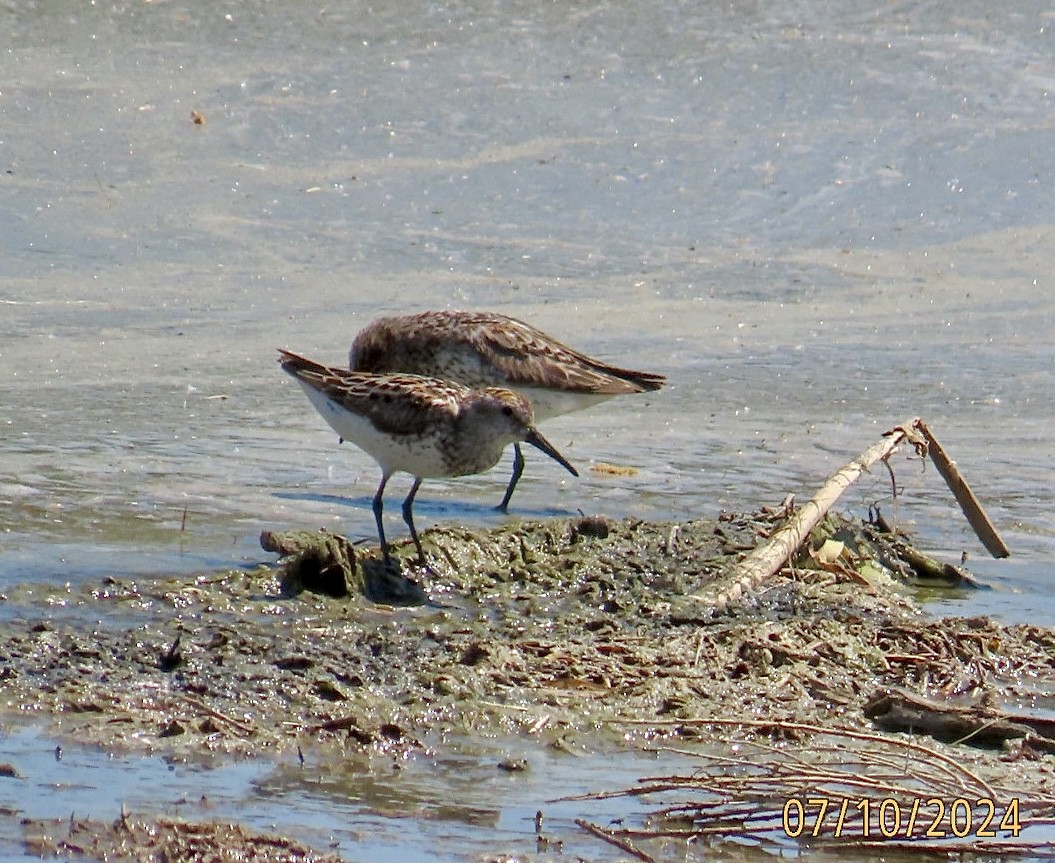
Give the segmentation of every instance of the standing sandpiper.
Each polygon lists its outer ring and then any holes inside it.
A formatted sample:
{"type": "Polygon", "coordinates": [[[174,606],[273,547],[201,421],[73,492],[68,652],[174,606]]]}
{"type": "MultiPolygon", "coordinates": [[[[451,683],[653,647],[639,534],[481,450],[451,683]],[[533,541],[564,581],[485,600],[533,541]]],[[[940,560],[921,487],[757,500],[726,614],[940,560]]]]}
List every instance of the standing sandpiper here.
{"type": "Polygon", "coordinates": [[[497,387],[473,389],[450,381],[408,374],[374,374],[325,366],[280,348],[282,369],[298,381],[316,409],[341,438],[355,443],[377,461],[383,474],[372,504],[383,556],[390,559],[382,522],[382,497],[388,480],[397,470],[413,474],[414,482],[401,510],[418,552],[419,564],[426,561],[412,517],[413,501],[423,478],[462,476],[486,471],[496,464],[508,443],[523,441],[537,447],[578,477],[576,469],[534,428],[532,405],[523,395],[497,387]]]}
{"type": "MultiPolygon", "coordinates": [[[[536,422],[602,402],[617,395],[659,390],[667,380],[662,375],[622,369],[575,351],[539,330],[516,319],[494,312],[428,311],[419,314],[381,318],[368,325],[355,338],[348,359],[352,370],[376,373],[410,373],[449,379],[471,387],[500,386],[518,391],[532,402],[536,422]]],[[[498,509],[505,511],[525,465],[519,442],[514,442],[513,473],[498,509]]]]}

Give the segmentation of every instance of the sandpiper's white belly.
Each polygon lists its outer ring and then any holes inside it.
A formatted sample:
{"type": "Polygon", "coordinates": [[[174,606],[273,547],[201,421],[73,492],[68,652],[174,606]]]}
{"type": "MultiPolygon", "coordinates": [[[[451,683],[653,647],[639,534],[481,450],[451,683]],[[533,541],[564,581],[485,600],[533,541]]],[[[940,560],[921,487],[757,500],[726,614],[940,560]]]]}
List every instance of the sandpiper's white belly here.
{"type": "Polygon", "coordinates": [[[448,463],[448,457],[439,445],[449,427],[437,427],[434,434],[412,435],[394,435],[378,430],[369,419],[346,410],[306,383],[297,379],[304,391],[322,417],[341,438],[361,448],[377,461],[386,475],[400,470],[421,478],[453,476],[463,473],[448,463]]]}

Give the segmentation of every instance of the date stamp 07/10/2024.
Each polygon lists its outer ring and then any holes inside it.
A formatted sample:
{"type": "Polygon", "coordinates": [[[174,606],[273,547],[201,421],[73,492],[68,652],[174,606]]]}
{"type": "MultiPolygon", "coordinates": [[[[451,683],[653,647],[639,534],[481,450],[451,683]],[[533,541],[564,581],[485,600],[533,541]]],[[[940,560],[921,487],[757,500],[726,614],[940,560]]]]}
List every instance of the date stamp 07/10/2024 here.
{"type": "Polygon", "coordinates": [[[819,796],[787,799],[782,812],[782,829],[786,836],[794,839],[819,837],[890,840],[988,838],[1017,838],[1022,830],[1019,799],[1012,797],[1006,805],[999,805],[989,798],[969,799],[916,798],[909,802],[893,798],[873,799],[832,798],[819,796]]]}

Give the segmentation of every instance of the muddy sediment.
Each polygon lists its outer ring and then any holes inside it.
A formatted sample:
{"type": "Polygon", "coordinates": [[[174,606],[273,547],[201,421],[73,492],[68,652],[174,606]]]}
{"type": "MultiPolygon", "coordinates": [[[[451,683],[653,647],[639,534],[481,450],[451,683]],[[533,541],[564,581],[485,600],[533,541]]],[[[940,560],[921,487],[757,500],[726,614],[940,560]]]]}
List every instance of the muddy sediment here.
{"type": "Polygon", "coordinates": [[[338,855],[317,851],[285,837],[253,832],[236,825],[213,822],[198,824],[165,817],[141,817],[123,813],[111,823],[91,819],[29,820],[22,824],[27,852],[45,859],[54,857],[114,861],[208,861],[217,863],[342,863],[338,855]]]}
{"type": "MultiPolygon", "coordinates": [[[[636,735],[703,734],[707,717],[866,727],[865,708],[887,688],[1009,701],[1026,697],[1037,682],[1055,679],[1055,632],[1028,626],[1006,627],[984,618],[938,620],[922,614],[893,579],[873,534],[854,521],[830,521],[826,528],[853,550],[835,564],[805,549],[792,565],[735,603],[715,609],[702,599],[773,526],[773,517],[762,514],[671,524],[583,519],[518,523],[494,531],[432,530],[422,537],[431,563],[426,570],[411,563],[412,548],[402,547],[400,570],[387,569],[372,551],[325,539],[344,558],[326,593],[314,593],[313,570],[276,566],[169,580],[110,579],[82,588],[23,586],[8,597],[26,611],[0,633],[0,721],[10,725],[33,717],[78,741],[110,748],[200,758],[202,753],[259,754],[313,746],[375,751],[420,747],[446,730],[534,736],[544,746],[566,734],[622,737],[631,723],[636,735]],[[353,594],[335,599],[341,584],[353,594]],[[392,603],[376,600],[392,590],[392,603]]],[[[972,756],[998,764],[1001,754],[972,750],[972,756]]]]}

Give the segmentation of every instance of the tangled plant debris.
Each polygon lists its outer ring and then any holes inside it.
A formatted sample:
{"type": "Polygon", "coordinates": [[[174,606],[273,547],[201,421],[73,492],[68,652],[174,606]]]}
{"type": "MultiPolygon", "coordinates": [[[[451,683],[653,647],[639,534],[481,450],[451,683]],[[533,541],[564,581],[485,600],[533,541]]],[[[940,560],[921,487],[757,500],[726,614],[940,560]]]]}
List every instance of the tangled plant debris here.
{"type": "MultiPolygon", "coordinates": [[[[0,637],[0,702],[10,723],[37,715],[71,738],[104,747],[198,758],[203,752],[257,754],[295,749],[368,753],[421,752],[425,740],[442,740],[447,730],[516,734],[549,746],[569,733],[611,742],[729,743],[728,721],[766,721],[750,732],[756,740],[792,727],[864,728],[880,694],[907,693],[958,709],[967,704],[1024,703],[1055,681],[1055,633],[1037,627],[1000,625],[987,619],[930,619],[913,606],[885,561],[899,558],[897,541],[868,524],[829,515],[787,567],[734,602],[708,606],[705,597],[787,514],[780,510],[674,524],[596,518],[517,522],[492,531],[436,529],[422,536],[432,564],[426,570],[411,567],[407,546],[395,549],[403,569],[383,575],[402,602],[390,605],[367,598],[370,580],[356,574],[372,557],[325,534],[300,535],[294,555],[307,550],[318,573],[327,570],[326,548],[343,555],[338,583],[353,592],[340,598],[281,567],[209,574],[188,580],[107,579],[89,588],[35,586],[25,617],[12,619],[0,637]],[[93,628],[48,611],[58,605],[90,612],[93,628]],[[430,598],[408,606],[417,589],[430,598]]],[[[1012,785],[1039,798],[1051,774],[1043,751],[1047,728],[1020,721],[1006,741],[1016,759],[1012,785]]],[[[1009,776],[1008,750],[979,748],[980,739],[949,744],[978,775],[1009,776]]],[[[808,749],[811,731],[794,732],[808,749]]]]}

